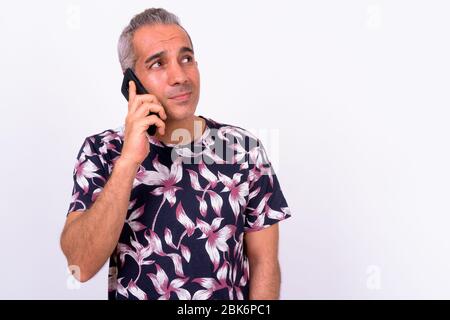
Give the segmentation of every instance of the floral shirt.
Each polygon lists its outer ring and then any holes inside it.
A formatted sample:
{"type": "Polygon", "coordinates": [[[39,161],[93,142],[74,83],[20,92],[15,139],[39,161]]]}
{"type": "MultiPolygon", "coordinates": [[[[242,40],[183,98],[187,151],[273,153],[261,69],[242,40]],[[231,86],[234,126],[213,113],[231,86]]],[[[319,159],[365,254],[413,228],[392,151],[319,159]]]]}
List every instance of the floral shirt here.
{"type": "MultiPolygon", "coordinates": [[[[244,245],[244,233],[261,230],[291,216],[288,206],[265,150],[260,141],[248,131],[238,127],[219,123],[201,116],[207,124],[200,138],[188,144],[177,146],[164,143],[149,135],[150,152],[138,170],[132,187],[126,219],[116,248],[109,260],[109,275],[108,298],[113,300],[120,299],[248,299],[249,289],[249,265],[244,245]]],[[[105,185],[120,154],[123,143],[123,126],[114,129],[110,129],[86,138],[78,154],[73,174],[74,184],[70,206],[67,214],[74,211],[84,211],[90,208],[105,185]]]]}

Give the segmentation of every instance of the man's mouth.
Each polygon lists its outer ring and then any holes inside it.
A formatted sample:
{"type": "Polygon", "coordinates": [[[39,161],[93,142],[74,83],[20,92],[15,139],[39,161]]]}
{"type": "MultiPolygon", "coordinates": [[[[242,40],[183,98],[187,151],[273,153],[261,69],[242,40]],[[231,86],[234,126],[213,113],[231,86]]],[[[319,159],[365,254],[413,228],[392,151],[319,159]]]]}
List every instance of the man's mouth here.
{"type": "Polygon", "coordinates": [[[190,98],[192,92],[185,92],[183,93],[182,93],[178,95],[168,98],[171,99],[178,101],[182,101],[187,100],[190,98]]]}

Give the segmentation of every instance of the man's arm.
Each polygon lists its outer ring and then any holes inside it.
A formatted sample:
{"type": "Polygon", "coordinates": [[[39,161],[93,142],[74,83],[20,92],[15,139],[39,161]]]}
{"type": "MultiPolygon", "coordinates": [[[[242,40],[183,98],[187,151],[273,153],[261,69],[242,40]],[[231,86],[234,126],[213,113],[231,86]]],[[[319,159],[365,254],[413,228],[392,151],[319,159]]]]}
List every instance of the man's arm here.
{"type": "Polygon", "coordinates": [[[140,165],[148,155],[150,151],[150,146],[146,132],[150,125],[157,125],[160,136],[165,134],[165,121],[167,116],[162,105],[154,95],[149,94],[137,95],[135,82],[129,81],[129,95],[128,112],[125,120],[124,141],[120,157],[115,163],[113,170],[107,182],[90,209],[85,212],[73,212],[69,214],[61,238],[61,246],[70,266],[78,266],[81,274],[74,274],[80,281],[85,282],[95,275],[108,259],[117,245],[124,223],[128,209],[132,185],[138,169],[140,165]],[[149,115],[149,112],[159,113],[157,115],[149,115]]]}
{"type": "Polygon", "coordinates": [[[133,182],[139,165],[124,159],[119,158],[116,162],[110,177],[90,209],[84,212],[71,212],[67,218],[60,240],[61,247],[68,261],[69,266],[77,266],[81,274],[74,274],[80,282],[85,282],[94,276],[106,262],[117,245],[124,223],[129,204],[129,200],[133,182]]]}
{"type": "Polygon", "coordinates": [[[279,230],[278,223],[259,231],[249,232],[245,233],[244,239],[246,247],[250,270],[250,284],[249,300],[274,300],[279,299],[281,276],[280,268],[278,260],[278,252],[279,230]]]}

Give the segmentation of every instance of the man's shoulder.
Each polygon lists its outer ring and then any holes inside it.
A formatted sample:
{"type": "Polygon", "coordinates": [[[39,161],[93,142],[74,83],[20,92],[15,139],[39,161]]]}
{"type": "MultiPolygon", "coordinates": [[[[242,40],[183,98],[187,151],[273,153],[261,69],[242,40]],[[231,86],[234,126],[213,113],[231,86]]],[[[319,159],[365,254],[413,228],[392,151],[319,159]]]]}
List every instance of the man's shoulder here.
{"type": "Polygon", "coordinates": [[[113,141],[120,141],[120,143],[123,139],[123,126],[119,126],[113,129],[112,128],[103,130],[93,134],[87,136],[85,139],[90,141],[95,145],[101,146],[102,145],[110,143],[113,141]]]}
{"type": "Polygon", "coordinates": [[[96,155],[107,156],[110,151],[116,151],[120,150],[123,140],[123,125],[117,127],[113,129],[106,129],[90,135],[86,136],[84,140],[82,149],[86,152],[91,155],[98,154],[96,155]]]}
{"type": "Polygon", "coordinates": [[[242,141],[243,140],[253,142],[259,144],[260,142],[257,136],[255,135],[249,130],[240,126],[216,121],[212,119],[208,118],[209,124],[211,129],[222,139],[229,141],[228,136],[234,137],[242,141]]]}

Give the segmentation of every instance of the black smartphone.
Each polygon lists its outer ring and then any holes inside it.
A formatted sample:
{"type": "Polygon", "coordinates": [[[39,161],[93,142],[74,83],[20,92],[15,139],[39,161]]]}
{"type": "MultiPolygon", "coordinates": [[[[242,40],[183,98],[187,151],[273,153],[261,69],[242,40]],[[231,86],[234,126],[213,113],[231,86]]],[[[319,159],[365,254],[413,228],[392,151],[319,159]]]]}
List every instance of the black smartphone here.
{"type": "MultiPolygon", "coordinates": [[[[134,81],[134,82],[136,86],[136,94],[147,94],[148,92],[139,80],[133,71],[129,68],[127,68],[124,74],[121,90],[122,93],[128,101],[129,99],[129,81],[134,81]]],[[[151,136],[155,134],[157,129],[156,125],[152,125],[147,129],[147,133],[151,136]]],[[[149,115],[154,115],[152,114],[159,116],[158,114],[153,112],[149,112],[149,115]]]]}

